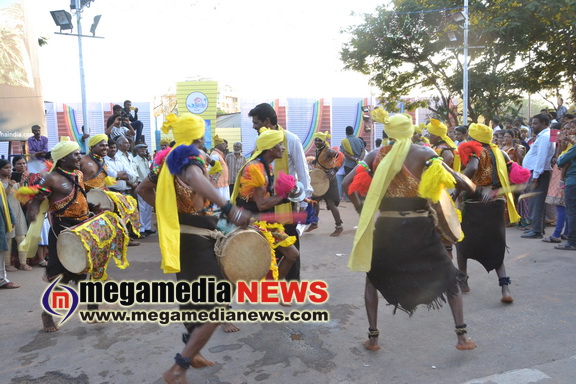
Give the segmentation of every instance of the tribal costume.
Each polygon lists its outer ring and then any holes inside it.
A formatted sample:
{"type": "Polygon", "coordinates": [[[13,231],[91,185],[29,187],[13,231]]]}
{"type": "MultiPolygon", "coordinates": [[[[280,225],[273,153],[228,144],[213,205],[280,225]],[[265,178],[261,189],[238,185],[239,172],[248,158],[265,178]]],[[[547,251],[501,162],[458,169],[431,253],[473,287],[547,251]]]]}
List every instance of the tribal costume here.
{"type": "MultiPolygon", "coordinates": [[[[417,305],[422,304],[434,309],[439,308],[445,300],[445,295],[452,296],[458,293],[457,281],[458,271],[453,265],[445,250],[435,226],[428,201],[418,196],[419,181],[404,165],[401,170],[392,180],[379,207],[380,215],[375,224],[371,269],[366,275],[386,300],[390,304],[410,314],[414,312],[417,305]],[[418,241],[401,241],[401,239],[418,239],[418,241]]],[[[393,146],[386,146],[381,148],[374,162],[375,170],[393,146]]]]}
{"type": "Polygon", "coordinates": [[[334,202],[337,207],[340,202],[338,186],[337,180],[335,176],[330,177],[329,172],[336,167],[335,163],[337,159],[336,157],[332,158],[326,163],[324,157],[323,152],[330,147],[326,144],[325,146],[319,149],[316,149],[316,155],[314,163],[317,169],[321,169],[325,172],[330,181],[329,188],[325,194],[321,196],[315,196],[313,193],[314,200],[330,200],[334,202]]]}
{"type": "MultiPolygon", "coordinates": [[[[462,228],[466,237],[456,245],[460,257],[477,260],[489,272],[500,267],[503,263],[506,249],[505,226],[505,213],[507,205],[510,222],[517,222],[518,218],[511,193],[507,193],[505,197],[496,198],[484,203],[480,196],[465,196],[465,204],[462,217],[462,228]]],[[[509,181],[505,161],[500,149],[491,143],[491,138],[481,136],[480,124],[472,124],[469,133],[473,140],[460,144],[459,149],[463,165],[467,165],[471,157],[478,158],[478,167],[471,179],[477,186],[492,189],[509,188],[509,181]]],[[[486,131],[487,136],[491,136],[491,132],[486,131]]]]}
{"type": "Polygon", "coordinates": [[[89,153],[90,158],[96,163],[98,167],[98,171],[90,178],[85,180],[84,183],[86,187],[86,191],[89,191],[91,189],[97,189],[108,190],[106,183],[106,179],[109,175],[108,174],[107,167],[104,159],[92,153],[89,153]]]}

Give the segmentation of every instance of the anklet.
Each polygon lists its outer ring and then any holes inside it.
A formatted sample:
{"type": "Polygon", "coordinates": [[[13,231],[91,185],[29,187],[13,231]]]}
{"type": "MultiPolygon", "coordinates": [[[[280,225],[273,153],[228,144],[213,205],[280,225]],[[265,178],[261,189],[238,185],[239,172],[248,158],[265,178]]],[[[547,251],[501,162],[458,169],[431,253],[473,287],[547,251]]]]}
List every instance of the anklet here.
{"type": "Polygon", "coordinates": [[[503,278],[499,278],[499,286],[509,285],[511,284],[511,280],[510,277],[501,277],[503,278]]]}
{"type": "Polygon", "coordinates": [[[455,333],[458,335],[462,335],[467,333],[467,325],[465,324],[461,325],[457,325],[455,328],[455,333]]]}
{"type": "Polygon", "coordinates": [[[190,359],[186,358],[185,358],[179,353],[178,352],[174,358],[176,364],[186,370],[190,367],[191,363],[190,364],[190,359]]]}
{"type": "Polygon", "coordinates": [[[184,344],[188,344],[187,343],[190,337],[190,333],[183,333],[182,336],[182,340],[184,344]]]}
{"type": "Polygon", "coordinates": [[[380,330],[376,329],[369,328],[368,337],[371,338],[375,338],[379,337],[379,331],[380,330]]]}

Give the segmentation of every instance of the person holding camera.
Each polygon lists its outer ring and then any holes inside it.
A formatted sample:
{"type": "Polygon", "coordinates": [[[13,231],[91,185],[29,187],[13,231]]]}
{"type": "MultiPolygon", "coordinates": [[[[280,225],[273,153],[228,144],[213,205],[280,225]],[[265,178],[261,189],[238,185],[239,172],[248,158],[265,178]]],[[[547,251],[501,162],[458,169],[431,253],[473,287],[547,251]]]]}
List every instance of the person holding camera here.
{"type": "Polygon", "coordinates": [[[136,133],[134,129],[130,124],[128,119],[119,115],[113,115],[114,119],[112,125],[110,125],[106,128],[105,132],[111,140],[115,141],[122,136],[132,140],[136,133]]]}
{"type": "Polygon", "coordinates": [[[126,100],[124,103],[124,107],[121,112],[121,116],[127,119],[124,126],[131,125],[136,132],[135,143],[138,144],[145,142],[142,137],[143,128],[143,124],[138,118],[138,107],[132,109],[132,105],[130,100],[126,100]],[[134,115],[130,112],[133,110],[134,111],[134,115]]]}

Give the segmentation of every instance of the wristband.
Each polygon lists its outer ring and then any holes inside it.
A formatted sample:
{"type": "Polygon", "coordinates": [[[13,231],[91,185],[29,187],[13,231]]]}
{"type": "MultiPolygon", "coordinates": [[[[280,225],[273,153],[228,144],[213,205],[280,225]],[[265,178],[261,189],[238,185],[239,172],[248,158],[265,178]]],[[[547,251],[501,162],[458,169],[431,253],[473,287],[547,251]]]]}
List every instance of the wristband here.
{"type": "Polygon", "coordinates": [[[228,201],[222,208],[221,206],[221,210],[224,214],[228,215],[230,212],[232,208],[232,205],[230,201],[228,201]]]}

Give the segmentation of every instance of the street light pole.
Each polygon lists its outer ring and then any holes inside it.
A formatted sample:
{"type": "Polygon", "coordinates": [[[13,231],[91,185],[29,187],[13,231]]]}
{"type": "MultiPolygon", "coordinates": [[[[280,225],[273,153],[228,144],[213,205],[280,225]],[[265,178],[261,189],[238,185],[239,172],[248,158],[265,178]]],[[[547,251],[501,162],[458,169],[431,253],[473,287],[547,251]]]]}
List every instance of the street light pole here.
{"type": "Polygon", "coordinates": [[[464,0],[464,10],[463,14],[465,19],[464,22],[464,30],[463,65],[463,120],[462,124],[467,126],[468,122],[468,105],[469,101],[468,99],[469,95],[468,78],[468,39],[469,21],[468,4],[468,0],[464,0]]]}
{"type": "MultiPolygon", "coordinates": [[[[78,38],[79,60],[80,77],[81,95],[82,105],[83,127],[84,125],[83,133],[89,133],[87,105],[86,98],[85,79],[83,57],[82,35],[81,16],[80,0],[74,0],[76,9],[77,24],[78,38]]],[[[88,151],[87,145],[86,138],[86,148],[88,151]]]]}

